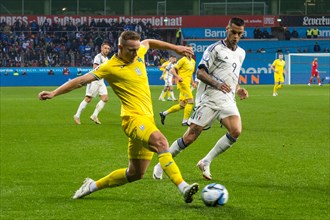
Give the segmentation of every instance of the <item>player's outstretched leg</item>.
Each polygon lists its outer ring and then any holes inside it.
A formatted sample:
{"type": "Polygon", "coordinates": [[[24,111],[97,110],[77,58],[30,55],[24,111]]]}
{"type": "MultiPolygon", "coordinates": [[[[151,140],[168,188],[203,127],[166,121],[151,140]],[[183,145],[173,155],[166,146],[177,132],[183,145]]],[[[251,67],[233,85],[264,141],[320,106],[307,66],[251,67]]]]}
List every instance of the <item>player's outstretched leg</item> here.
{"type": "Polygon", "coordinates": [[[73,199],[77,199],[82,198],[92,193],[90,189],[90,185],[95,181],[90,178],[86,178],[83,182],[82,186],[76,191],[73,197],[73,199]]]}

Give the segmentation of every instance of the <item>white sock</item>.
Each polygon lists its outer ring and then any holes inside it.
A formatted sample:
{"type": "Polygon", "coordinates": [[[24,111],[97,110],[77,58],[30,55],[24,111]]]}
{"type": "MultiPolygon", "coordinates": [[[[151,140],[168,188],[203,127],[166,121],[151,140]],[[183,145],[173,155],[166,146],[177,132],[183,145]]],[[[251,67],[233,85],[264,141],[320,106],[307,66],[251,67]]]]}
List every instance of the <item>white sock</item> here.
{"type": "Polygon", "coordinates": [[[100,100],[97,104],[95,109],[92,115],[96,117],[97,117],[100,111],[102,110],[106,103],[104,101],[100,100]]]}
{"type": "Polygon", "coordinates": [[[178,139],[172,143],[172,145],[170,147],[169,151],[172,155],[172,157],[175,157],[176,156],[187,147],[184,143],[183,140],[183,138],[180,138],[178,139]]]}
{"type": "Polygon", "coordinates": [[[90,192],[94,192],[98,190],[99,190],[97,186],[96,187],[96,183],[94,180],[89,186],[89,188],[90,192]]]}
{"type": "Polygon", "coordinates": [[[202,158],[203,163],[207,165],[211,163],[213,159],[219,155],[219,154],[223,153],[232,146],[233,143],[235,143],[236,139],[232,138],[227,132],[227,134],[221,137],[215,145],[203,159],[202,158]]]}
{"type": "Polygon", "coordinates": [[[164,94],[164,91],[162,91],[159,97],[159,99],[162,99],[164,94]]]}
{"type": "Polygon", "coordinates": [[[84,100],[80,103],[80,104],[77,111],[75,115],[76,117],[80,118],[81,113],[83,109],[87,106],[88,103],[84,100]]]}
{"type": "Polygon", "coordinates": [[[166,115],[164,116],[168,115],[168,111],[167,110],[163,112],[162,111],[163,115],[166,115]]]}
{"type": "Polygon", "coordinates": [[[174,101],[175,98],[174,93],[173,91],[170,91],[171,97],[174,101]]]}
{"type": "Polygon", "coordinates": [[[189,185],[188,184],[188,182],[187,184],[184,180],[183,182],[181,182],[178,186],[179,189],[182,194],[184,192],[184,188],[189,185]]]}

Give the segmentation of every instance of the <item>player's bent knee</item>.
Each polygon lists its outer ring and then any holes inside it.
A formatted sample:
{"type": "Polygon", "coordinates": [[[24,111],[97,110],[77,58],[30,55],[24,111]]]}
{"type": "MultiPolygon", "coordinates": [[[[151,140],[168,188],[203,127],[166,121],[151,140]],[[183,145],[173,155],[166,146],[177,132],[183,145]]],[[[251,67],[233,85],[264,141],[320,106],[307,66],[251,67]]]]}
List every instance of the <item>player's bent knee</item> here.
{"type": "Polygon", "coordinates": [[[240,136],[241,132],[241,130],[237,129],[238,130],[233,130],[230,132],[229,133],[230,136],[236,139],[240,136]]]}

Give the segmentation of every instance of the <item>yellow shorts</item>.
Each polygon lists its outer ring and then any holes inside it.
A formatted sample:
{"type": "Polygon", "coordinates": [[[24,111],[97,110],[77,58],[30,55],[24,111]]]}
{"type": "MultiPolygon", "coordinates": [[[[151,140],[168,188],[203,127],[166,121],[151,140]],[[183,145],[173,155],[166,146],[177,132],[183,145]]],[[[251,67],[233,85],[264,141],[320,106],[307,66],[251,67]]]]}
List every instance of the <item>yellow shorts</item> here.
{"type": "Polygon", "coordinates": [[[156,127],[155,122],[153,117],[143,116],[123,116],[122,119],[122,128],[125,134],[129,137],[128,144],[128,159],[138,159],[151,160],[154,153],[148,149],[149,145],[149,141],[150,135],[155,131],[160,130],[156,127]]]}
{"type": "Polygon", "coordinates": [[[184,101],[188,99],[193,99],[193,95],[189,84],[188,86],[186,85],[180,84],[179,89],[180,93],[179,97],[179,101],[184,101]]]}
{"type": "Polygon", "coordinates": [[[274,74],[274,80],[275,84],[279,82],[284,83],[284,78],[283,74],[274,74]]]}

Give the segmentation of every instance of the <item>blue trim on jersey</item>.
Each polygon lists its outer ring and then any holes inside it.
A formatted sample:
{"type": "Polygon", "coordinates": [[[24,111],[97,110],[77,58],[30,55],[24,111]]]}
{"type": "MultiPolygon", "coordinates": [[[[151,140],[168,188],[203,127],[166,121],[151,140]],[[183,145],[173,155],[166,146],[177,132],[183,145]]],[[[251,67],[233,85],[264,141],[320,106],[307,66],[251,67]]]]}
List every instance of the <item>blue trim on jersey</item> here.
{"type": "Polygon", "coordinates": [[[215,43],[211,45],[210,44],[208,51],[211,52],[212,52],[214,48],[218,45],[220,45],[221,42],[219,41],[215,43]]]}

